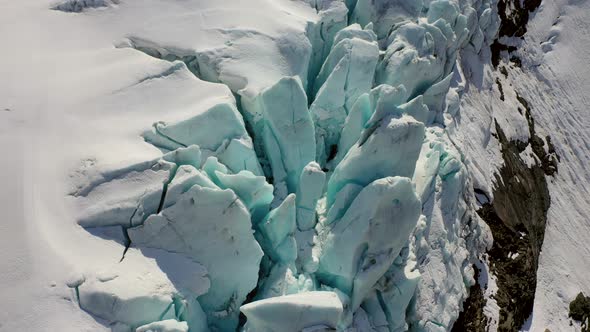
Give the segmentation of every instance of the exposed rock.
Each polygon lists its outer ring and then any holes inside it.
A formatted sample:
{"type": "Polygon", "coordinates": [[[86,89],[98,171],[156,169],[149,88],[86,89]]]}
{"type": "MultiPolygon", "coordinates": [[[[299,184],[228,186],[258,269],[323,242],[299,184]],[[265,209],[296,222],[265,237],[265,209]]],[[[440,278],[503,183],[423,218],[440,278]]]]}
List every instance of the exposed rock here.
{"type": "Polygon", "coordinates": [[[569,309],[569,317],[577,321],[581,322],[582,332],[586,332],[590,331],[589,321],[590,319],[590,296],[584,296],[584,294],[580,292],[576,297],[570,304],[569,309]]]}
{"type": "MultiPolygon", "coordinates": [[[[488,319],[485,315],[483,311],[486,301],[481,285],[478,282],[470,288],[469,298],[465,301],[463,310],[459,316],[459,317],[453,326],[452,332],[486,332],[487,330],[488,319]]],[[[479,269],[474,264],[473,268],[475,272],[474,278],[477,282],[480,273],[479,269]]]]}

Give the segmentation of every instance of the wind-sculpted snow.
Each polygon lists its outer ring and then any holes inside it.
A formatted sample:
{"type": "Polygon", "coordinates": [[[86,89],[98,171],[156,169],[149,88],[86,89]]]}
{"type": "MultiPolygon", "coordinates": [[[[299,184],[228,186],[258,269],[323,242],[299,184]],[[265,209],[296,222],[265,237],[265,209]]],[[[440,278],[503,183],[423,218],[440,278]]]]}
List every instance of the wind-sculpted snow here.
{"type": "Polygon", "coordinates": [[[224,100],[194,114],[167,121],[154,120],[154,125],[143,132],[143,139],[163,153],[161,157],[122,169],[73,194],[78,223],[86,228],[116,227],[122,231],[121,241],[128,245],[121,264],[156,249],[187,263],[187,269],[174,272],[189,278],[200,270],[206,278],[192,280],[192,288],[179,281],[159,288],[151,284],[132,284],[137,271],[121,271],[111,284],[91,279],[73,285],[80,294],[79,304],[84,309],[123,329],[175,331],[317,331],[325,329],[371,331],[442,331],[451,329],[474,282],[472,265],[490,243],[489,231],[474,211],[474,201],[465,158],[446,131],[444,118],[456,115],[460,100],[458,59],[467,48],[473,57],[488,46],[498,27],[492,3],[485,1],[345,1],[315,0],[299,4],[311,6],[316,15],[304,25],[307,41],[297,34],[275,36],[239,28],[219,32],[233,38],[223,46],[197,51],[174,45],[174,39],[164,45],[139,35],[128,38],[126,45],[157,58],[172,62],[177,70],[194,74],[199,79],[226,84],[237,98],[237,104],[224,100]],[[254,58],[267,54],[269,45],[279,50],[280,59],[254,58]],[[254,60],[258,69],[269,59],[269,75],[248,68],[254,60]],[[118,311],[106,307],[112,302],[121,303],[118,311]],[[246,322],[239,322],[240,311],[246,316],[246,322]]]}

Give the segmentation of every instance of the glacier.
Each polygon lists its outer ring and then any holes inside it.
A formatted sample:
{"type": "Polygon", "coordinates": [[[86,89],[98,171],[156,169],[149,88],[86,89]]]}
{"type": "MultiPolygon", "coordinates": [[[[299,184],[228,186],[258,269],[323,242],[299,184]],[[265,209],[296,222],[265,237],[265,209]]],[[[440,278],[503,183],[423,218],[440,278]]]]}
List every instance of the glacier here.
{"type": "MultiPolygon", "coordinates": [[[[306,38],[296,44],[306,63],[295,72],[261,84],[242,83],[217,65],[213,54],[185,53],[135,36],[129,46],[190,71],[200,79],[226,84],[236,97],[236,101],[218,103],[197,114],[172,121],[158,121],[142,133],[144,140],[162,151],[162,157],[117,170],[99,182],[75,193],[79,224],[89,229],[119,227],[126,247],[123,262],[156,249],[200,267],[206,286],[198,292],[182,287],[171,288],[168,295],[150,295],[134,284],[131,295],[114,282],[99,283],[84,279],[72,286],[79,294],[80,307],[113,323],[113,330],[206,331],[231,331],[238,328],[240,310],[247,318],[243,331],[313,331],[324,328],[367,331],[444,331],[451,328],[474,281],[472,264],[491,243],[488,227],[478,218],[463,155],[445,131],[444,116],[453,116],[457,106],[456,68],[458,54],[465,48],[477,53],[490,43],[498,28],[493,1],[351,1],[311,1],[320,21],[307,24],[306,38]],[[112,313],[105,305],[114,299],[123,308],[112,313]]],[[[133,275],[119,272],[118,284],[133,275]]]]}
{"type": "Polygon", "coordinates": [[[584,324],[568,317],[569,306],[579,293],[590,295],[589,200],[590,122],[587,92],[590,88],[589,2],[560,0],[194,0],[35,0],[2,2],[0,36],[6,51],[0,55],[0,149],[2,153],[0,205],[4,217],[0,227],[0,330],[15,331],[466,331],[579,331],[584,324]]]}
{"type": "MultiPolygon", "coordinates": [[[[219,28],[217,18],[240,13],[227,9],[199,15],[203,25],[210,24],[213,37],[189,39],[183,34],[169,34],[156,29],[163,23],[188,32],[195,4],[175,4],[174,16],[147,28],[125,27],[125,33],[109,39],[113,53],[139,57],[152,68],[149,74],[140,71],[99,106],[121,108],[129,97],[140,100],[145,91],[158,92],[167,81],[178,85],[164,91],[178,101],[169,109],[154,96],[154,108],[134,108],[126,120],[133,123],[134,147],[150,150],[119,162],[114,161],[69,194],[68,205],[77,224],[121,252],[113,264],[77,272],[68,285],[78,306],[115,331],[449,331],[476,281],[473,266],[492,243],[490,231],[478,215],[468,157],[448,128],[459,112],[468,74],[475,81],[477,73],[464,65],[465,57],[489,57],[489,49],[500,28],[496,0],[346,0],[299,0],[255,3],[286,15],[268,20],[285,20],[279,29],[268,31],[249,11],[242,15],[247,24],[219,28]]],[[[111,15],[122,22],[137,9],[122,1],[66,1],[52,8],[71,17],[99,17],[111,15]]]]}

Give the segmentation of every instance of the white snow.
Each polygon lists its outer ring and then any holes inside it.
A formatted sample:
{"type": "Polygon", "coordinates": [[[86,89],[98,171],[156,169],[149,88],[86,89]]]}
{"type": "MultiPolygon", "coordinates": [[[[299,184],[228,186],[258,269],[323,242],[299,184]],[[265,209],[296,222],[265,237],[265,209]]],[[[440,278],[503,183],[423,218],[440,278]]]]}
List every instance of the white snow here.
{"type": "MultiPolygon", "coordinates": [[[[498,142],[489,136],[495,132],[493,123],[496,119],[509,138],[517,140],[527,140],[528,136],[526,118],[514,110],[521,107],[513,95],[515,90],[529,102],[537,133],[542,137],[549,135],[561,159],[558,165],[558,173],[553,177],[547,177],[551,199],[544,241],[537,273],[537,285],[533,314],[523,329],[529,331],[574,331],[567,316],[569,304],[579,292],[590,293],[590,248],[588,244],[590,203],[587,199],[590,177],[587,166],[590,153],[587,143],[590,134],[589,127],[588,98],[590,70],[588,66],[590,59],[588,50],[590,46],[589,32],[590,6],[587,2],[558,1],[544,1],[528,23],[528,31],[518,53],[522,59],[523,69],[512,67],[508,78],[496,73],[504,87],[505,101],[501,103],[490,68],[483,67],[481,86],[471,86],[464,94],[461,103],[460,122],[455,123],[453,139],[461,145],[470,162],[469,169],[476,188],[483,189],[490,199],[493,174],[502,164],[498,142]]],[[[531,151],[528,147],[520,156],[529,165],[535,162],[535,157],[531,156],[531,151]]],[[[464,71],[472,59],[465,58],[463,64],[464,71]]]]}
{"type": "Polygon", "coordinates": [[[540,66],[536,69],[537,80],[523,80],[523,87],[532,93],[533,114],[538,124],[550,136],[561,158],[558,175],[549,184],[551,199],[545,238],[537,274],[538,282],[530,332],[547,328],[551,330],[570,330],[567,315],[569,304],[579,292],[590,295],[590,247],[588,243],[590,207],[589,195],[590,173],[587,168],[590,161],[590,148],[587,143],[590,139],[590,101],[589,97],[590,57],[590,4],[586,2],[555,1],[544,3],[529,25],[530,36],[526,43],[536,51],[540,66]],[[535,45],[548,40],[555,45],[545,54],[535,45]],[[542,88],[533,89],[536,84],[542,88]]]}
{"type": "MultiPolygon", "coordinates": [[[[0,291],[3,301],[0,312],[0,330],[17,331],[100,331],[108,328],[79,308],[72,291],[65,285],[71,275],[92,275],[96,269],[119,263],[124,249],[123,245],[93,236],[75,223],[75,216],[63,198],[68,194],[102,179],[105,175],[125,167],[158,158],[162,153],[142,139],[142,133],[158,121],[173,123],[190,117],[220,103],[235,103],[227,86],[199,81],[186,67],[156,59],[130,48],[118,47],[132,37],[163,45],[179,53],[201,51],[219,55],[222,78],[238,88],[258,89],[283,77],[301,72],[303,59],[289,48],[299,45],[302,53],[308,52],[304,35],[307,22],[318,19],[315,10],[303,3],[287,1],[179,1],[141,0],[111,1],[107,7],[87,8],[80,13],[53,10],[51,2],[38,0],[24,2],[4,1],[0,3],[0,38],[4,52],[0,59],[0,149],[3,155],[1,206],[4,216],[1,224],[0,291]]],[[[162,282],[167,280],[166,274],[161,275],[162,282]]]]}

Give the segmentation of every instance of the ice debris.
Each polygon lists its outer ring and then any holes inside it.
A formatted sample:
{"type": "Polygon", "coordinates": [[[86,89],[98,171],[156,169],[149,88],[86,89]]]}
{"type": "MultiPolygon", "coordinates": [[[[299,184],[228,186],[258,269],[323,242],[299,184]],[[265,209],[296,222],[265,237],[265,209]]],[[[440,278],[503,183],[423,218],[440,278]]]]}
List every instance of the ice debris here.
{"type": "Polygon", "coordinates": [[[207,293],[198,298],[207,314],[209,324],[222,329],[232,329],[237,323],[239,305],[245,300],[247,295],[257,284],[259,264],[263,254],[252,233],[249,211],[232,190],[206,187],[195,185],[182,194],[174,205],[163,210],[159,214],[150,216],[144,224],[128,230],[129,236],[133,244],[142,247],[158,248],[184,255],[204,265],[208,270],[211,280],[211,287],[207,293]]]}
{"type": "Polygon", "coordinates": [[[190,322],[193,331],[206,331],[207,325],[206,318],[196,298],[209,290],[209,281],[206,268],[190,259],[160,250],[146,249],[142,252],[133,248],[127,255],[125,264],[116,263],[102,270],[71,283],[70,287],[74,288],[80,307],[110,324],[117,325],[119,330],[128,331],[134,330],[140,326],[161,320],[173,320],[179,319],[190,322]]]}
{"type": "Polygon", "coordinates": [[[262,92],[259,99],[260,109],[264,119],[264,124],[262,132],[266,155],[270,163],[275,184],[285,183],[290,193],[296,192],[302,170],[307,164],[315,159],[315,147],[314,126],[307,105],[307,97],[298,78],[284,78],[273,86],[262,92]]]}
{"type": "Polygon", "coordinates": [[[379,56],[379,50],[377,45],[376,38],[372,32],[363,30],[357,24],[342,30],[335,36],[335,43],[324,63],[315,81],[314,86],[315,99],[310,108],[316,129],[317,159],[323,165],[330,157],[330,151],[336,147],[347,115],[360,95],[370,90],[373,82],[374,72],[379,56]]]}
{"type": "Polygon", "coordinates": [[[338,325],[340,319],[343,313],[343,305],[338,295],[334,292],[322,291],[314,291],[299,294],[287,295],[253,302],[242,306],[241,310],[247,318],[247,322],[244,327],[244,331],[276,331],[293,332],[302,331],[307,328],[320,327],[335,329],[338,325]]]}
{"type": "Polygon", "coordinates": [[[378,280],[384,275],[407,242],[412,231],[415,227],[421,211],[421,205],[409,178],[397,177],[389,177],[376,180],[362,189],[345,214],[339,219],[320,231],[317,248],[319,259],[319,268],[316,274],[319,280],[324,284],[337,288],[352,297],[352,310],[357,309],[360,304],[378,280]]]}
{"type": "Polygon", "coordinates": [[[151,323],[141,326],[136,329],[136,332],[189,332],[188,324],[185,322],[179,322],[173,319],[169,319],[165,320],[151,323]]]}

